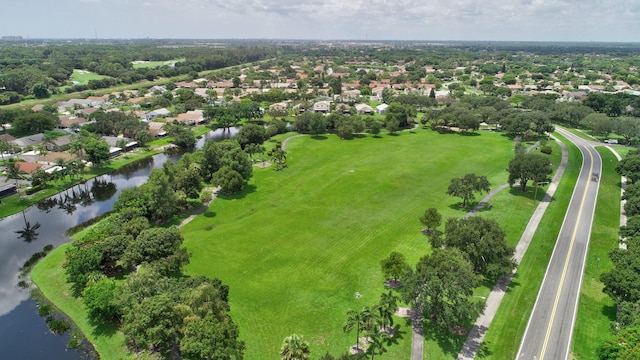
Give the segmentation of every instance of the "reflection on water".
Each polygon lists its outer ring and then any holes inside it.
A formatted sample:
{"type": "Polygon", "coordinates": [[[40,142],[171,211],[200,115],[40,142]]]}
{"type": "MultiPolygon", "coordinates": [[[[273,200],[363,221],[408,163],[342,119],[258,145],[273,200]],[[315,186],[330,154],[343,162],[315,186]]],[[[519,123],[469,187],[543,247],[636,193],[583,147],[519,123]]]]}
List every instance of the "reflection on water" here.
{"type": "MultiPolygon", "coordinates": [[[[79,352],[64,349],[68,338],[50,334],[44,321],[37,314],[34,302],[29,299],[29,291],[18,287],[20,267],[35,253],[41,251],[46,244],[57,246],[69,241],[66,230],[111,210],[114,202],[123,188],[141,185],[146,182],[151,171],[162,166],[167,160],[178,161],[182,154],[158,154],[130,165],[110,174],[100,176],[48,198],[18,214],[0,219],[0,347],[2,351],[2,358],[13,359],[80,359],[85,356],[79,352]]],[[[209,133],[198,140],[196,148],[202,147],[207,140],[218,141],[234,137],[239,128],[232,128],[224,130],[220,129],[209,133]]]]}

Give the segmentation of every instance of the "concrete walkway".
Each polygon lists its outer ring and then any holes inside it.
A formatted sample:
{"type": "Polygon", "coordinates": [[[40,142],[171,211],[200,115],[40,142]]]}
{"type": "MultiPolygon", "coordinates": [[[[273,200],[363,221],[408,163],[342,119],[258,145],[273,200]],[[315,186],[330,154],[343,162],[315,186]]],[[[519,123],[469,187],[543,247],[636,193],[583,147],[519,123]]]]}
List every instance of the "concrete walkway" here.
{"type": "Polygon", "coordinates": [[[184,226],[190,222],[197,216],[207,210],[209,206],[215,199],[219,190],[220,190],[220,187],[212,188],[209,187],[202,190],[211,192],[212,196],[211,200],[205,204],[202,205],[200,209],[196,210],[193,214],[183,220],[178,226],[180,228],[184,226]]]}
{"type": "MultiPolygon", "coordinates": [[[[470,332],[466,341],[457,357],[458,360],[469,360],[474,359],[482,344],[486,333],[496,313],[510,283],[513,275],[517,271],[517,267],[508,277],[500,279],[491,292],[486,301],[486,307],[482,315],[478,318],[470,332]]],[[[562,154],[562,159],[557,171],[549,186],[547,191],[535,210],[516,247],[514,257],[517,263],[520,263],[547,208],[555,192],[565,170],[568,160],[568,152],[566,146],[556,138],[553,139],[561,146],[562,154]]],[[[481,202],[488,200],[489,194],[481,202]]]]}

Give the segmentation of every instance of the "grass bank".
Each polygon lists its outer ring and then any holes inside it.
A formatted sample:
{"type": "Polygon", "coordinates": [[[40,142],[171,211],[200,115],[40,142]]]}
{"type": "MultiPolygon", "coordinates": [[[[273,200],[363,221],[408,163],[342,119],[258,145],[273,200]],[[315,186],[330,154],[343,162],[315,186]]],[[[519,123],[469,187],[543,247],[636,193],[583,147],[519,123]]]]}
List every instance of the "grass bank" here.
{"type": "MultiPolygon", "coordinates": [[[[392,136],[366,137],[345,141],[334,136],[300,137],[288,142],[288,168],[279,173],[271,169],[255,169],[253,178],[245,191],[234,196],[220,196],[206,212],[184,227],[185,245],[193,255],[186,273],[217,277],[230,286],[231,314],[240,327],[241,337],[247,342],[247,359],[274,358],[284,337],[293,333],[300,333],[310,340],[312,352],[316,357],[330,351],[335,354],[345,352],[354,341],[355,334],[343,334],[342,327],[348,309],[374,305],[383,289],[379,261],[393,251],[400,251],[413,264],[430,250],[427,240],[420,232],[421,225],[418,219],[427,207],[437,207],[444,217],[462,217],[466,211],[458,206],[460,200],[445,194],[451,178],[473,172],[487,176],[494,186],[506,182],[505,168],[512,155],[512,142],[502,135],[488,132],[474,135],[438,134],[426,129],[392,136]],[[363,295],[356,299],[356,291],[363,295]]],[[[406,358],[410,351],[410,328],[402,323],[398,344],[390,347],[384,358],[406,358]]]]}
{"type": "Polygon", "coordinates": [[[70,286],[66,281],[66,275],[62,266],[65,260],[65,250],[72,244],[64,244],[57,248],[35,266],[31,273],[32,281],[39,285],[39,289],[46,298],[73,320],[100,355],[100,359],[120,359],[128,353],[125,343],[124,335],[113,326],[94,326],[87,316],[84,305],[81,300],[71,296],[70,286]]]}

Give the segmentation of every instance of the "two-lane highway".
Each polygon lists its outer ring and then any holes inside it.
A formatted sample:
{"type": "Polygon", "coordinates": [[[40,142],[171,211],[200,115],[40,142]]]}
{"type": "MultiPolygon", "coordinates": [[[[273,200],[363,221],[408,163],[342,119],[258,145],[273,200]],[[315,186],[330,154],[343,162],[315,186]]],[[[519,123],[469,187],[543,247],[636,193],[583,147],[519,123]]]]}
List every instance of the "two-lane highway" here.
{"type": "Polygon", "coordinates": [[[557,132],[579,147],[583,157],[582,167],[550,261],[532,313],[530,318],[517,356],[517,360],[542,360],[546,359],[559,360],[568,358],[582,280],[598,191],[598,187],[601,170],[601,158],[591,143],[559,127],[557,132]]]}

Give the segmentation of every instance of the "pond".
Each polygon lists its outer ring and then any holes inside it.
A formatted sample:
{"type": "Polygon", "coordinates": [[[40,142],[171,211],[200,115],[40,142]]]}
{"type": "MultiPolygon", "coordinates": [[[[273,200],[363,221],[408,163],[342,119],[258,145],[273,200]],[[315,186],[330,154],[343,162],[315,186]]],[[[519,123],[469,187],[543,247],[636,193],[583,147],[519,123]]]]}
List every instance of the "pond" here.
{"type": "MultiPolygon", "coordinates": [[[[67,349],[68,334],[62,336],[53,334],[48,329],[43,317],[38,316],[36,304],[30,297],[30,290],[18,288],[19,270],[33,254],[40,251],[48,244],[57,246],[70,241],[69,237],[65,234],[68,229],[89,220],[110,210],[123,188],[141,185],[146,182],[151,171],[162,166],[168,160],[177,161],[181,155],[159,154],[116,171],[90,180],[43,201],[37,206],[33,206],[20,213],[0,219],[0,348],[2,348],[2,358],[13,359],[84,359],[87,355],[79,351],[67,349]],[[40,228],[34,229],[38,223],[40,228]]],[[[230,128],[225,130],[219,129],[208,133],[197,141],[196,148],[202,147],[207,140],[219,141],[234,137],[239,128],[230,128]]]]}

